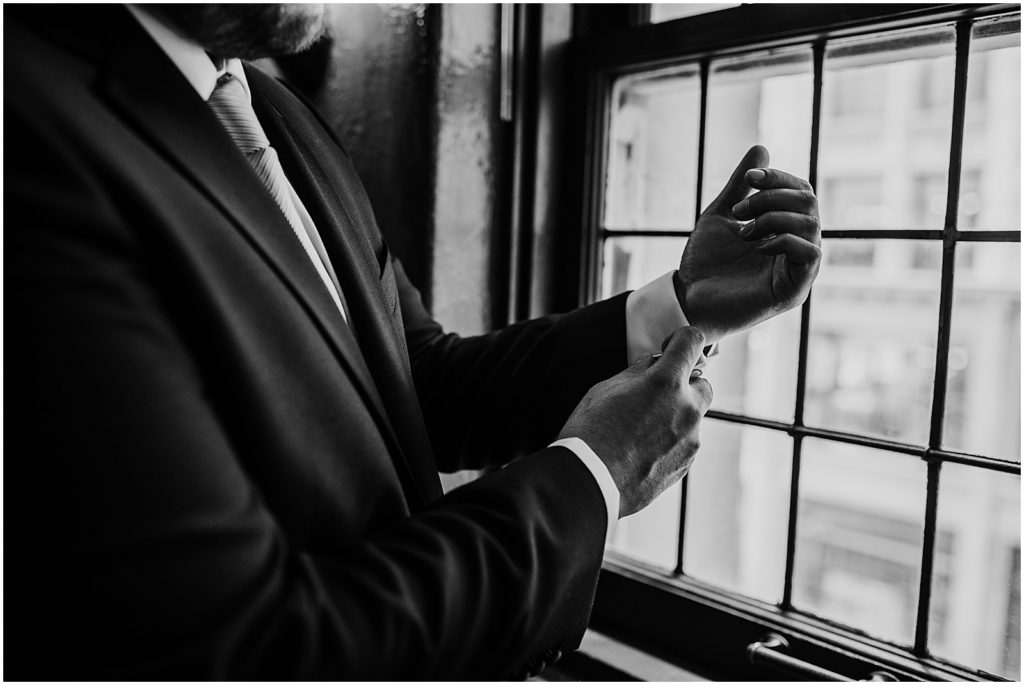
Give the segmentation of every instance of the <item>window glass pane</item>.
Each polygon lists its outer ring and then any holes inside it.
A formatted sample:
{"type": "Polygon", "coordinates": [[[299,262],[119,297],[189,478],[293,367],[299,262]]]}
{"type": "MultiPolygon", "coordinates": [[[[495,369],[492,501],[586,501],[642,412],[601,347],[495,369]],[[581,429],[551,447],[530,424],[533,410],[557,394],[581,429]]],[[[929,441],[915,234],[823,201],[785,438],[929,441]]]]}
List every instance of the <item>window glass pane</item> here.
{"type": "Polygon", "coordinates": [[[604,226],[612,229],[653,228],[687,229],[693,226],[695,215],[699,123],[700,83],[699,72],[691,66],[621,78],[613,89],[609,130],[607,174],[605,191],[604,226]]]}
{"type": "Polygon", "coordinates": [[[658,23],[675,19],[718,11],[740,6],[740,3],[652,3],[651,8],[650,23],[658,23]]]}
{"type": "Polygon", "coordinates": [[[713,409],[788,422],[793,420],[794,415],[801,315],[799,307],[742,333],[730,336],[720,342],[719,356],[710,358],[705,375],[714,388],[713,409]]]}
{"type": "Polygon", "coordinates": [[[899,32],[885,36],[832,42],[826,50],[823,79],[818,191],[824,229],[930,228],[941,229],[944,225],[952,116],[955,34],[951,26],[923,31],[899,32]]]}
{"type": "Polygon", "coordinates": [[[963,663],[1014,680],[1020,680],[1020,477],[1015,475],[1000,473],[946,462],[941,472],[937,526],[938,532],[934,570],[929,638],[931,651],[938,656],[963,663]]]}
{"type": "Polygon", "coordinates": [[[1021,80],[1020,26],[1019,15],[977,22],[973,27],[968,70],[968,94],[965,115],[963,155],[963,179],[960,194],[960,214],[958,226],[961,230],[1020,230],[1021,146],[1020,92],[1021,80]]]}
{"type": "Polygon", "coordinates": [[[905,645],[913,641],[920,574],[927,471],[924,462],[914,457],[823,440],[805,439],[802,450],[796,550],[793,588],[794,606],[905,645]]]}
{"type": "Polygon", "coordinates": [[[943,445],[949,448],[1019,462],[1021,429],[1020,264],[1020,245],[1016,243],[958,243],[954,279],[954,295],[943,445]]]}
{"type": "Polygon", "coordinates": [[[877,436],[924,445],[929,435],[939,305],[941,244],[937,241],[873,240],[824,240],[824,263],[812,294],[805,414],[807,424],[877,436]]]}
{"type": "Polygon", "coordinates": [[[630,516],[619,520],[608,548],[663,569],[671,572],[676,566],[681,500],[681,484],[677,483],[668,489],[646,508],[630,516]]]}
{"type": "Polygon", "coordinates": [[[714,60],[711,65],[708,87],[705,158],[701,206],[706,207],[719,193],[745,152],[754,144],[763,144],[770,152],[772,166],[806,178],[808,174],[813,88],[812,58],[810,49],[765,52],[739,58],[714,60]]]}
{"type": "Polygon", "coordinates": [[[620,238],[616,237],[607,239],[604,244],[604,255],[602,271],[601,299],[629,290],[633,290],[662,275],[678,268],[681,255],[686,242],[686,238],[668,237],[634,237],[620,238]]]}
{"type": "Polygon", "coordinates": [[[785,567],[789,493],[792,457],[792,440],[786,433],[708,419],[701,426],[701,448],[688,476],[686,534],[684,540],[684,570],[686,574],[734,591],[773,603],[781,600],[785,567]]]}

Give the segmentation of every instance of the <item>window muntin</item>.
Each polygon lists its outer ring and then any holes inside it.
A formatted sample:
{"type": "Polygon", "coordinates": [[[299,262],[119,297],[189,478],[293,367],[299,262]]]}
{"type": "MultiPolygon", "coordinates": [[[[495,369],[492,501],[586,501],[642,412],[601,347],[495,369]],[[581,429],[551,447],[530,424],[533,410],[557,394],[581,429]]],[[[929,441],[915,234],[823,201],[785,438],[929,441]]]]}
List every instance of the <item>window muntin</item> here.
{"type": "MultiPolygon", "coordinates": [[[[904,310],[912,320],[922,319],[914,298],[927,297],[930,325],[927,337],[905,341],[901,332],[882,331],[897,342],[888,344],[886,369],[901,357],[920,370],[913,392],[926,398],[913,410],[919,413],[911,432],[900,428],[870,431],[854,421],[843,428],[818,425],[810,420],[813,401],[810,360],[828,340],[812,334],[824,304],[817,284],[812,302],[805,306],[796,341],[806,340],[808,352],[804,362],[797,362],[794,378],[801,377],[801,363],[806,365],[807,383],[797,384],[794,404],[774,417],[760,416],[747,396],[758,396],[757,379],[721,394],[715,375],[716,403],[704,427],[708,435],[721,425],[750,424],[768,427],[791,446],[789,464],[796,473],[788,489],[788,546],[781,602],[769,590],[745,587],[727,560],[702,557],[699,531],[705,516],[691,500],[709,497],[705,491],[699,497],[690,491],[699,486],[701,460],[663,515],[670,516],[682,496],[681,565],[675,571],[729,590],[775,604],[793,613],[806,613],[869,631],[870,635],[902,644],[908,655],[945,658],[1010,677],[1019,677],[1019,660],[986,658],[976,651],[948,648],[949,624],[955,614],[951,598],[964,547],[937,520],[949,482],[960,469],[983,473],[1005,485],[1019,511],[1019,440],[1006,456],[979,449],[980,456],[955,451],[957,429],[944,436],[948,414],[964,410],[957,397],[965,391],[964,360],[965,351],[957,334],[953,284],[981,258],[975,248],[1019,250],[1019,215],[1008,209],[1013,199],[1019,211],[1019,195],[1013,193],[994,214],[1009,218],[1009,226],[986,221],[987,158],[973,159],[967,147],[971,134],[971,112],[990,100],[993,87],[1003,89],[1019,100],[1019,65],[1004,64],[1002,72],[993,75],[994,60],[961,59],[969,36],[979,42],[999,33],[1000,44],[979,51],[1019,50],[1019,17],[989,19],[970,21],[910,31],[886,32],[865,38],[817,42],[814,74],[821,74],[823,86],[817,115],[794,111],[794,116],[812,122],[803,134],[810,152],[809,175],[822,199],[826,269],[848,277],[848,291],[833,287],[833,296],[856,297],[856,283],[872,282],[876,275],[890,273],[889,319],[904,310]],[[917,487],[903,498],[919,504],[916,517],[884,516],[881,507],[862,507],[852,513],[805,496],[804,488],[815,489],[803,471],[806,461],[844,452],[879,453],[878,462],[914,464],[917,487]],[[888,560],[875,560],[834,549],[819,553],[846,555],[845,581],[830,580],[812,592],[801,562],[801,524],[811,514],[842,530],[858,526],[868,531],[861,536],[891,538],[884,548],[904,551],[888,560]],[[859,119],[864,128],[859,133],[866,140],[873,129],[880,136],[893,103],[863,98],[873,67],[876,74],[914,73],[910,88],[886,90],[888,96],[906,99],[905,107],[918,114],[905,120],[903,146],[917,151],[896,160],[897,174],[874,163],[851,164],[841,156],[844,136],[856,138],[853,120],[859,119]],[[869,615],[854,602],[839,612],[837,600],[806,601],[844,582],[863,591],[848,596],[865,598],[873,582],[888,583],[887,594],[900,598],[884,626],[865,625],[857,616],[869,615]],[[827,96],[832,71],[859,75],[833,86],[834,95],[827,96]],[[948,219],[950,192],[958,192],[956,219],[948,219]],[[958,149],[962,131],[963,157],[950,153],[950,139],[958,149]],[[919,552],[916,563],[907,563],[908,544],[919,552]],[[980,74],[973,84],[961,77],[970,65],[972,77],[980,74]],[[956,101],[966,102],[967,116],[958,115],[956,101]],[[893,201],[892,183],[906,191],[893,201]],[[732,398],[730,407],[720,406],[718,397],[732,398]],[[844,60],[837,70],[829,59],[844,60]],[[911,614],[911,627],[907,629],[907,606],[911,614]],[[826,198],[832,197],[837,207],[831,209],[826,198]],[[949,182],[951,158],[954,183],[949,182]],[[961,53],[952,49],[959,42],[961,53]]],[[[676,129],[690,131],[716,125],[711,110],[715,98],[713,78],[715,64],[726,61],[712,56],[672,68],[701,70],[706,109],[703,119],[676,118],[676,129]]],[[[636,242],[688,236],[689,220],[685,216],[676,228],[638,225],[630,231],[605,230],[612,226],[597,227],[599,237],[616,242],[632,231],[636,242]]],[[[1019,594],[1019,531],[1014,539],[986,543],[1001,547],[1011,581],[998,587],[999,600],[1011,604],[1019,594]]],[[[1003,612],[995,632],[1003,631],[999,645],[1019,645],[1019,613],[1003,612]]],[[[701,205],[706,204],[726,179],[709,177],[707,161],[696,177],[696,186],[703,186],[701,205]]],[[[729,461],[740,464],[767,454],[768,450],[743,451],[743,441],[729,461]]],[[[675,519],[660,540],[671,541],[680,528],[675,519]]],[[[724,344],[721,365],[744,362],[727,354],[726,346],[737,338],[724,344]]],[[[710,161],[712,137],[704,130],[703,141],[709,150],[698,157],[710,161]]],[[[786,353],[796,353],[792,338],[779,346],[786,353]]],[[[749,367],[727,377],[750,380],[749,367]]],[[[729,60],[756,63],[757,53],[729,60]]],[[[1001,155],[1017,154],[1018,145],[1006,145],[1001,155]]],[[[1019,269],[1017,265],[1016,305],[1019,318],[1019,269]]],[[[980,335],[974,340],[988,350],[987,336],[980,335]]],[[[757,499],[750,489],[740,489],[743,498],[757,499]]],[[[667,568],[670,555],[662,553],[660,568],[667,568]]],[[[731,557],[752,556],[743,550],[733,550],[731,557]]],[[[1007,345],[1019,351],[1019,335],[1007,345]]],[[[1019,369],[1007,373],[1019,385],[1019,369]]],[[[1019,156],[1012,177],[1019,179],[1019,156]]],[[[605,278],[604,294],[614,293],[605,278]]],[[[839,340],[859,337],[847,331],[839,340]]],[[[1019,121],[1019,106],[1009,113],[1019,121]]],[[[802,149],[805,143],[796,139],[794,149],[802,149]]],[[[788,395],[775,404],[788,406],[788,395]]],[[[1020,421],[1019,409],[1009,422],[1020,421]]],[[[858,374],[847,370],[848,380],[858,374]]],[[[658,525],[654,518],[644,525],[658,525]]],[[[1001,431],[1013,437],[1013,429],[1001,431]]],[[[783,166],[775,157],[772,165],[783,166]]]]}

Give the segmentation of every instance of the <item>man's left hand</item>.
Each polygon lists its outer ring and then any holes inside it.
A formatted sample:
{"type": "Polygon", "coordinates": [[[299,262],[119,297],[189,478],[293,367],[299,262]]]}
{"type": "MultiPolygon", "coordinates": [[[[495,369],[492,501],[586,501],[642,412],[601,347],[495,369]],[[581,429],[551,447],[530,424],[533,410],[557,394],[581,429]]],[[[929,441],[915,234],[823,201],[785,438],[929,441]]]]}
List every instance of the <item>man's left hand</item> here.
{"type": "Polygon", "coordinates": [[[821,259],[821,231],[816,197],[808,182],[790,174],[768,167],[768,152],[763,146],[754,146],[747,153],[720,194],[699,217],[694,231],[685,247],[674,283],[679,302],[690,324],[702,329],[709,343],[746,329],[804,303],[817,274],[821,259]],[[747,198],[750,189],[759,191],[747,198]]]}

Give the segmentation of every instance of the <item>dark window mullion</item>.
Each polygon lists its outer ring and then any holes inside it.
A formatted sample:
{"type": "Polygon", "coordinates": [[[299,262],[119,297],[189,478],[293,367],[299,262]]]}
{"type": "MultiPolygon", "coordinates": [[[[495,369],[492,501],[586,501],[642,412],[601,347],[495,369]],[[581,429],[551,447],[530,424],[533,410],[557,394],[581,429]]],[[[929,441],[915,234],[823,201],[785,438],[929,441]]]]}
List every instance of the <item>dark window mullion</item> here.
{"type": "Polygon", "coordinates": [[[1021,230],[1015,230],[1013,231],[958,231],[956,238],[957,242],[1014,242],[1019,243],[1021,240],[1021,230]]]}
{"type": "MultiPolygon", "coordinates": [[[[701,90],[700,95],[698,131],[698,145],[696,183],[696,195],[694,223],[695,228],[701,212],[701,201],[703,182],[703,173],[705,149],[708,82],[710,59],[705,57],[700,63],[701,90]]],[[[683,560],[688,493],[688,478],[684,478],[681,483],[681,493],[677,548],[677,562],[675,572],[682,575],[684,571],[683,560]]]]}
{"type": "Polygon", "coordinates": [[[686,229],[601,229],[600,234],[601,239],[620,237],[688,237],[692,234],[692,230],[686,229]]]}
{"type": "MultiPolygon", "coordinates": [[[[929,447],[938,450],[942,445],[948,370],[948,355],[951,334],[954,274],[965,114],[971,27],[971,20],[960,20],[956,26],[956,51],[953,110],[942,264],[941,287],[933,398],[929,447]]],[[[934,563],[941,461],[933,460],[928,463],[927,489],[920,585],[914,652],[920,656],[928,655],[929,620],[934,563]]]]}
{"type": "Polygon", "coordinates": [[[703,58],[700,63],[700,70],[701,88],[699,110],[699,121],[696,188],[696,194],[694,226],[699,218],[702,210],[703,175],[706,140],[706,118],[710,58],[703,58]]]}
{"type": "MultiPolygon", "coordinates": [[[[790,502],[787,527],[787,544],[783,594],[781,604],[782,609],[791,609],[795,568],[796,536],[797,532],[800,474],[803,438],[800,433],[793,436],[793,450],[791,472],[790,502]]],[[[825,41],[818,41],[813,46],[813,87],[808,180],[812,187],[817,188],[818,165],[825,41]]],[[[794,409],[794,427],[803,427],[806,391],[807,361],[810,330],[811,297],[809,293],[802,307],[798,359],[796,393],[794,409]]]]}

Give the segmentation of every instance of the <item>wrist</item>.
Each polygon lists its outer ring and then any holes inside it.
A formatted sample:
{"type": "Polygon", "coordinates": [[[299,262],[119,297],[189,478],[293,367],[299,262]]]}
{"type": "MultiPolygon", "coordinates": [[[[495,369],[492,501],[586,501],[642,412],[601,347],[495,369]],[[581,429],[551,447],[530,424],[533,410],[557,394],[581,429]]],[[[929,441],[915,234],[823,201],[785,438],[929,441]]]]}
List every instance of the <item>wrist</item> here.
{"type": "Polygon", "coordinates": [[[693,319],[687,310],[686,301],[686,288],[679,270],[677,269],[674,273],[672,279],[672,283],[679,306],[686,320],[693,326],[693,319]]]}
{"type": "Polygon", "coordinates": [[[698,308],[693,306],[693,302],[688,302],[689,289],[683,279],[680,270],[673,272],[672,282],[677,301],[687,325],[696,327],[705,335],[706,345],[703,351],[706,355],[710,354],[717,344],[728,332],[719,328],[714,321],[703,319],[698,311],[693,311],[698,308]]]}

